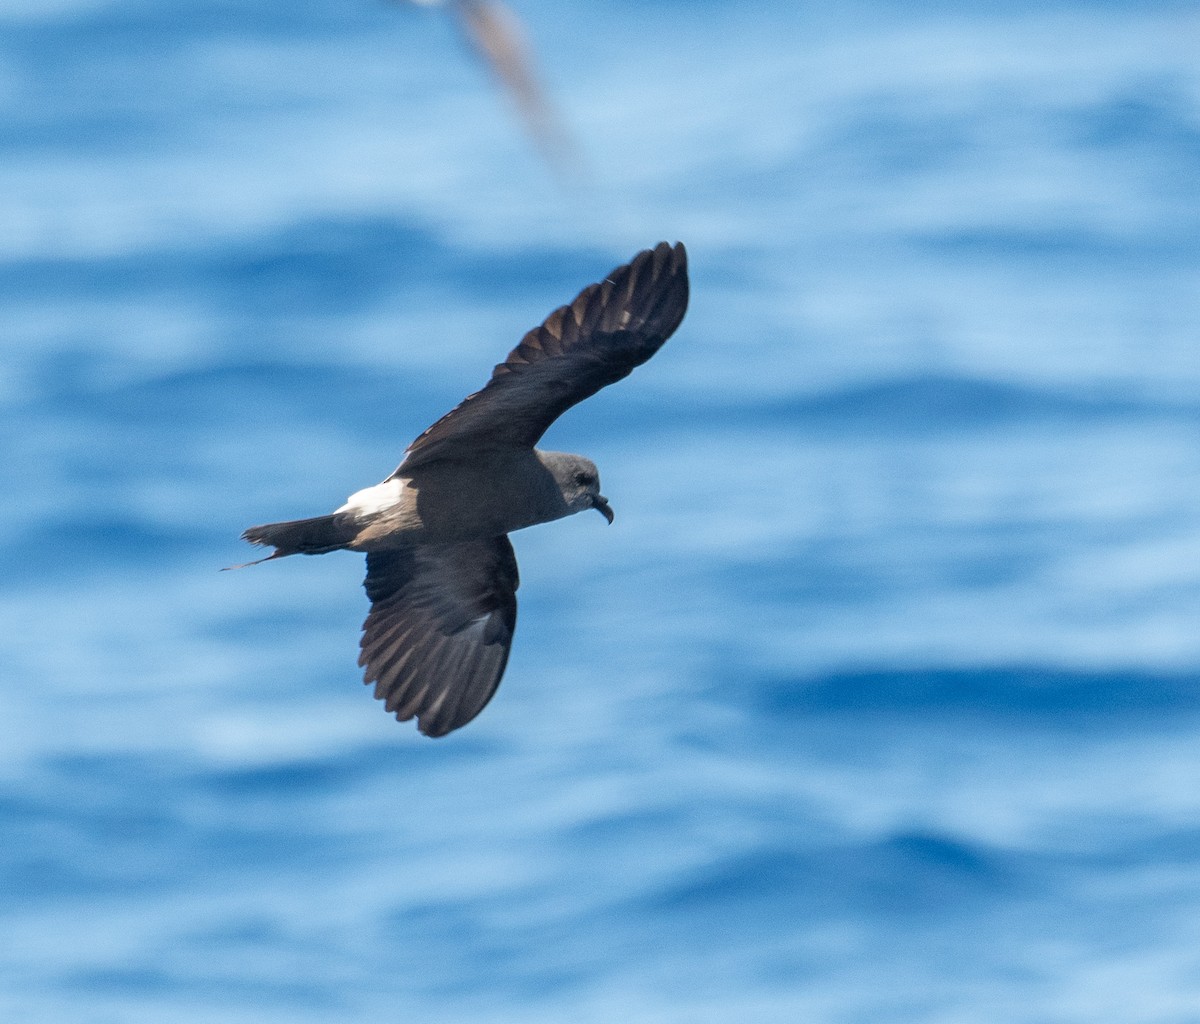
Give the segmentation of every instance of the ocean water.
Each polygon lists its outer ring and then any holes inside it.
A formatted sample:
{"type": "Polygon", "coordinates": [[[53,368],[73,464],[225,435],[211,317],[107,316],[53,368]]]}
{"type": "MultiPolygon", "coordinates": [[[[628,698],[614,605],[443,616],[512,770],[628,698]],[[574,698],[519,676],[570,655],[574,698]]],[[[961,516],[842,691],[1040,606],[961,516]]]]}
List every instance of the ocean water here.
{"type": "Polygon", "coordinates": [[[1200,14],[1181,3],[758,3],[517,0],[550,95],[581,156],[567,181],[549,171],[445,13],[361,0],[0,1],[0,835],[0,1019],[71,1024],[384,1021],[1041,1024],[1200,1021],[1200,71],[1200,14]],[[665,238],[689,244],[694,295],[685,325],[650,364],[561,419],[545,443],[595,458],[618,517],[580,516],[514,536],[523,579],[516,647],[498,696],[471,726],[435,743],[387,716],[358,681],[362,558],[344,554],[217,572],[252,555],[237,537],[247,524],[321,513],[390,472],[416,433],[478,385],[528,327],[637,250],[665,238]]]}

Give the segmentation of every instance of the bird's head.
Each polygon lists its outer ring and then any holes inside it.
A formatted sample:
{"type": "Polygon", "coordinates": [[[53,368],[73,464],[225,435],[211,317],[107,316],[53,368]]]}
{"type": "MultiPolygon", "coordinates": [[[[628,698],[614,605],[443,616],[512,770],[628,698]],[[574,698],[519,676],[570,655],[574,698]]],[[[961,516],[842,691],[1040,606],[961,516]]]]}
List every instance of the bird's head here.
{"type": "Polygon", "coordinates": [[[558,453],[539,452],[540,457],[553,476],[569,512],[573,513],[593,508],[601,513],[611,525],[614,519],[614,514],[606,499],[600,492],[599,474],[595,464],[581,456],[558,453]]]}

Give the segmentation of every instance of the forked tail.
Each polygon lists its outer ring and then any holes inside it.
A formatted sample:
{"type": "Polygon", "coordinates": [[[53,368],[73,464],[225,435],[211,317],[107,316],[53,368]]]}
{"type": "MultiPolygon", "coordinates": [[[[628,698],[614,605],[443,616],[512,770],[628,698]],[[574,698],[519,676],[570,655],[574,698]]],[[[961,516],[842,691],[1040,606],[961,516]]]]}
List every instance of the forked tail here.
{"type": "Polygon", "coordinates": [[[235,569],[294,554],[316,555],[345,548],[354,540],[361,528],[354,516],[346,513],[334,513],[312,518],[253,526],[244,531],[241,538],[253,544],[275,547],[275,551],[264,558],[228,568],[235,569]]]}

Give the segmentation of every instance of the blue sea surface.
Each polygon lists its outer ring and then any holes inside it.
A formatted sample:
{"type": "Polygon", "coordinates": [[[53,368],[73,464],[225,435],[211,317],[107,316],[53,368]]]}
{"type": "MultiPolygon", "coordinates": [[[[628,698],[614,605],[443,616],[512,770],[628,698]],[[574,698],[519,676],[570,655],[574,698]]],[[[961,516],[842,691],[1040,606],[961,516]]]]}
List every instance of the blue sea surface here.
{"type": "Polygon", "coordinates": [[[549,169],[445,11],[362,0],[0,0],[0,1020],[90,1024],[314,1024],[318,1022],[1192,1024],[1200,1019],[1200,12],[1184,2],[851,3],[514,0],[551,99],[580,155],[573,175],[549,169]],[[505,682],[478,721],[436,743],[391,719],[358,681],[362,557],[343,554],[217,572],[254,555],[237,537],[248,524],[319,514],[390,473],[415,435],[479,384],[528,327],[638,250],[664,239],[688,244],[694,285],[688,319],[654,360],[556,423],[545,444],[595,458],[617,522],[582,515],[514,536],[522,574],[520,622],[505,682]]]}

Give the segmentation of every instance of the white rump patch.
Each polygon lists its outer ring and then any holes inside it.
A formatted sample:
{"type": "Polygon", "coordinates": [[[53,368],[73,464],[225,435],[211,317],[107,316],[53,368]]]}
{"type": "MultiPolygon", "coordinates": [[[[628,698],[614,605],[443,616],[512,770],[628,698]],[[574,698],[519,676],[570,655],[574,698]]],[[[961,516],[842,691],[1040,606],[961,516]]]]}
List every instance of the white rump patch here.
{"type": "Polygon", "coordinates": [[[360,517],[377,514],[398,504],[405,488],[405,481],[401,479],[393,479],[356,492],[350,496],[345,504],[336,510],[336,513],[351,512],[360,517]]]}

